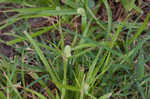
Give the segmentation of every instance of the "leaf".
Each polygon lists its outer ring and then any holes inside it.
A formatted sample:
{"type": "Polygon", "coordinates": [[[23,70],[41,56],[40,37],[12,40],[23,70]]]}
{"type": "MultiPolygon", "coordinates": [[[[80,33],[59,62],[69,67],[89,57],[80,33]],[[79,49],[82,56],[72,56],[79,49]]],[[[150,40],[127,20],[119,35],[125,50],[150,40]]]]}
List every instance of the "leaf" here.
{"type": "Polygon", "coordinates": [[[135,2],[135,0],[121,0],[121,2],[126,10],[127,12],[132,10],[132,9],[136,7],[135,2]]]}
{"type": "Polygon", "coordinates": [[[7,99],[7,95],[6,97],[5,95],[1,90],[0,93],[0,99],[7,99]]]}
{"type": "Polygon", "coordinates": [[[108,93],[104,95],[97,99],[109,99],[112,94],[113,93],[108,93]]]}
{"type": "Polygon", "coordinates": [[[145,95],[144,94],[144,90],[142,86],[141,87],[138,81],[137,80],[136,85],[138,90],[142,97],[142,99],[146,99],[145,95]]]}
{"type": "Polygon", "coordinates": [[[141,80],[144,76],[144,63],[145,65],[144,58],[143,51],[140,51],[140,54],[138,58],[138,63],[136,67],[136,69],[137,79],[141,80]]]}

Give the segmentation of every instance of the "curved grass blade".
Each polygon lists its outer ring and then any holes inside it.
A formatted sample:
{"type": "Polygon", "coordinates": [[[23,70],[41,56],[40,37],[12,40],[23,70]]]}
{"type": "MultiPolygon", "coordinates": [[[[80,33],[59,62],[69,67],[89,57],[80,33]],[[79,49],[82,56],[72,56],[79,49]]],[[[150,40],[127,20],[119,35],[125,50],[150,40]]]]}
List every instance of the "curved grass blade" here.
{"type": "Polygon", "coordinates": [[[107,32],[106,39],[108,39],[110,35],[111,31],[112,23],[112,13],[109,5],[107,0],[103,0],[104,3],[106,7],[108,18],[108,23],[107,32]]]}
{"type": "Polygon", "coordinates": [[[43,54],[41,50],[32,38],[27,32],[24,32],[24,33],[29,40],[31,42],[34,47],[36,51],[43,63],[46,69],[49,73],[52,78],[52,79],[54,83],[58,82],[58,81],[55,75],[52,70],[53,70],[50,66],[48,62],[43,54]]]}
{"type": "Polygon", "coordinates": [[[39,97],[41,99],[48,99],[40,93],[35,91],[28,88],[25,88],[23,89],[29,92],[33,93],[39,97]]]}

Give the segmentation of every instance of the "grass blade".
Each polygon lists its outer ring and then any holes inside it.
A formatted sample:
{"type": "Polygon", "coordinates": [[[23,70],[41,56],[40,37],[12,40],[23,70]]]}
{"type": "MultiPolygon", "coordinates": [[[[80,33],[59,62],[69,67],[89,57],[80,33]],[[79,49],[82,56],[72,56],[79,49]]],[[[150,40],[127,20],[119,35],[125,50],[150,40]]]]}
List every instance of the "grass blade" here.
{"type": "Polygon", "coordinates": [[[48,71],[54,82],[54,83],[58,82],[58,81],[55,75],[52,70],[52,69],[48,63],[48,62],[42,52],[38,46],[32,38],[27,32],[24,32],[24,33],[29,40],[31,42],[34,47],[36,51],[43,63],[47,71],[48,71]]]}
{"type": "Polygon", "coordinates": [[[108,25],[106,38],[107,40],[111,34],[109,33],[111,33],[112,21],[112,13],[109,5],[107,0],[103,0],[104,3],[106,7],[108,18],[108,25]]]}
{"type": "Polygon", "coordinates": [[[150,14],[148,14],[145,20],[144,21],[144,22],[135,35],[131,38],[130,39],[128,43],[129,46],[135,39],[136,41],[136,39],[144,30],[147,26],[150,16],[150,14]]]}
{"type": "Polygon", "coordinates": [[[137,79],[142,80],[142,79],[144,76],[144,63],[145,65],[143,52],[141,49],[140,53],[137,66],[136,65],[136,69],[137,79]]]}

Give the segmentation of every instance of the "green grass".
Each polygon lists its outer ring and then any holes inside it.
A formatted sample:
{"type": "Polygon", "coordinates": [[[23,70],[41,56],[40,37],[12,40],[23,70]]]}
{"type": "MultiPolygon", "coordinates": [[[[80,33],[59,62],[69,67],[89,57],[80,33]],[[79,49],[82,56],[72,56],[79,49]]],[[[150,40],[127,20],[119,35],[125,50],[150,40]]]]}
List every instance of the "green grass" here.
{"type": "MultiPolygon", "coordinates": [[[[115,99],[150,99],[150,66],[148,66],[148,62],[150,62],[149,50],[150,46],[149,42],[150,38],[150,30],[147,26],[150,19],[150,14],[145,18],[144,22],[140,22],[138,18],[132,22],[128,20],[132,14],[130,14],[121,22],[116,22],[112,21],[112,12],[109,4],[107,0],[99,0],[97,4],[92,0],[64,0],[62,5],[58,0],[37,0],[30,2],[27,0],[2,0],[1,2],[10,2],[23,7],[19,8],[13,8],[4,11],[0,11],[6,14],[9,12],[18,12],[14,17],[7,16],[7,18],[0,23],[0,29],[4,29],[11,25],[13,26],[13,31],[5,34],[14,37],[14,40],[8,41],[0,40],[1,42],[13,47],[19,53],[12,58],[7,57],[1,54],[0,63],[0,99],[27,99],[27,97],[31,97],[33,99],[95,99],[108,99],[111,97],[115,99]],[[39,27],[35,29],[31,27],[31,25],[28,20],[39,17],[48,19],[52,18],[57,21],[50,20],[51,24],[52,25],[39,27]],[[108,22],[104,22],[97,17],[98,9],[103,3],[106,9],[108,17],[108,22]],[[23,24],[17,27],[17,23],[23,20],[23,24]],[[71,40],[66,38],[71,37],[71,40]],[[23,42],[23,45],[18,44],[23,42]],[[123,35],[125,32],[126,36],[123,35]]],[[[141,9],[135,4],[135,0],[131,3],[135,6],[131,6],[129,2],[121,1],[127,12],[132,10],[141,11],[141,9]]]]}

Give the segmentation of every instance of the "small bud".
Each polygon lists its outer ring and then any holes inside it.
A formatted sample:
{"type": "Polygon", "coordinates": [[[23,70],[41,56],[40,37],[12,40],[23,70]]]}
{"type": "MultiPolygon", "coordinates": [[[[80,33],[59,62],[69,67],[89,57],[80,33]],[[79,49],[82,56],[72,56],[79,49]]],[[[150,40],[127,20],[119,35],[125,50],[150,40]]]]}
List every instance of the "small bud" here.
{"type": "Polygon", "coordinates": [[[85,14],[85,10],[82,8],[78,8],[77,11],[77,13],[83,16],[87,15],[85,14]]]}
{"type": "Polygon", "coordinates": [[[86,82],[84,85],[84,93],[88,94],[89,88],[89,86],[86,82]]]}
{"type": "Polygon", "coordinates": [[[68,45],[66,45],[64,51],[65,57],[67,58],[71,56],[71,47],[68,45]]]}
{"type": "Polygon", "coordinates": [[[56,7],[57,12],[58,11],[62,9],[60,7],[56,7]]]}

